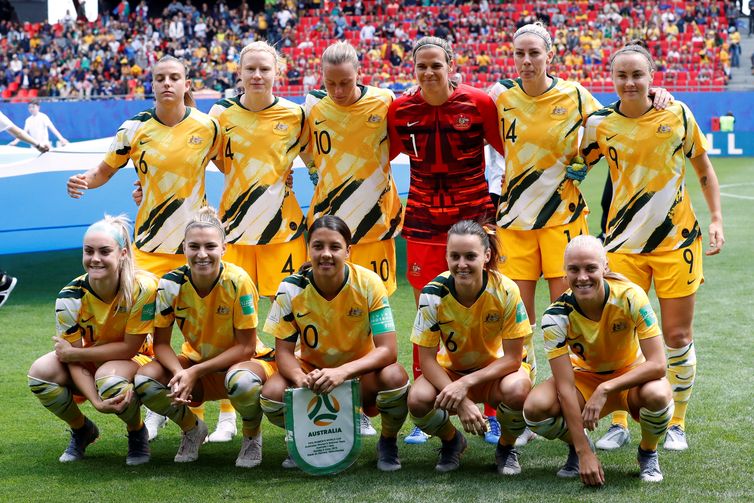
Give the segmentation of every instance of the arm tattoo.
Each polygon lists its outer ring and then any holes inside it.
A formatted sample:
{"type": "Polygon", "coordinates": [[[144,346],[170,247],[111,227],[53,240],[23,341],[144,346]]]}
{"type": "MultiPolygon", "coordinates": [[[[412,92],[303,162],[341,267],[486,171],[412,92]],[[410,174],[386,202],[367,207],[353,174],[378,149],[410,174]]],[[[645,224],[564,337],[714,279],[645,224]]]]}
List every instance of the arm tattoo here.
{"type": "Polygon", "coordinates": [[[708,180],[707,176],[702,176],[700,180],[701,185],[703,189],[706,189],[708,185],[708,180]]]}

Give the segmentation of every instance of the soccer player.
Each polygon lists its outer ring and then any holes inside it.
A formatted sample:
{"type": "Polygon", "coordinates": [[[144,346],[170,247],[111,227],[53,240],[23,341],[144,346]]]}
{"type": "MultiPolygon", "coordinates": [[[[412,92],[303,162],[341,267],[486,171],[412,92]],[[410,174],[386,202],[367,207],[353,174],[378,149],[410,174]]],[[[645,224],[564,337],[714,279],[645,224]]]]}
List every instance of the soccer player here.
{"type": "MultiPolygon", "coordinates": [[[[41,153],[49,151],[49,146],[39,143],[27,133],[19,128],[6,116],[0,111],[0,132],[7,131],[13,136],[30,144],[41,153]]],[[[0,268],[0,308],[4,305],[17,283],[17,278],[11,276],[0,268]]]]}
{"type": "Polygon", "coordinates": [[[546,350],[553,376],[533,389],[526,400],[524,411],[526,423],[534,432],[548,439],[561,439],[569,444],[568,460],[556,475],[566,478],[579,476],[585,485],[600,486],[605,484],[604,470],[591,447],[585,429],[594,430],[600,418],[617,409],[626,409],[641,423],[642,437],[638,450],[641,480],[654,482],[662,480],[657,451],[658,440],[664,434],[673,413],[673,403],[670,386],[665,376],[665,358],[657,320],[645,292],[622,276],[608,271],[606,254],[600,241],[591,235],[575,236],[565,248],[566,277],[570,288],[547,309],[542,320],[546,350]]]}
{"type": "Polygon", "coordinates": [[[136,392],[147,407],[157,413],[168,417],[180,426],[184,434],[174,462],[191,462],[197,460],[199,448],[207,435],[207,425],[189,409],[188,405],[229,397],[234,408],[241,414],[243,422],[243,441],[235,466],[248,468],[258,466],[262,461],[261,410],[258,397],[262,386],[275,370],[272,352],[256,336],[258,294],[249,276],[242,268],[221,260],[225,249],[225,231],[212,208],[203,207],[185,228],[184,248],[187,264],[164,275],[159,281],[155,324],[154,349],[156,360],[141,368],[134,381],[136,392]],[[184,338],[180,354],[176,354],[170,343],[173,325],[176,321],[184,338]]]}
{"type": "Polygon", "coordinates": [[[394,238],[401,232],[403,209],[390,168],[390,150],[387,135],[387,113],[394,96],[392,91],[359,84],[359,60],[355,49],[346,42],[340,41],[329,46],[322,54],[322,74],[325,91],[311,91],[306,98],[306,112],[310,135],[306,156],[312,159],[309,166],[317,182],[307,218],[309,223],[326,214],[338,216],[348,225],[352,238],[351,262],[372,270],[379,275],[390,295],[396,290],[396,263],[394,238]]]}
{"type": "MultiPolygon", "coordinates": [[[[121,125],[105,158],[98,166],[82,174],[74,175],[68,179],[67,190],[72,198],[81,198],[85,190],[101,186],[131,159],[134,165],[144,195],[136,216],[134,244],[134,256],[137,266],[160,276],[186,263],[182,245],[183,231],[193,215],[205,202],[205,169],[210,160],[216,157],[222,145],[222,133],[216,120],[196,109],[185,65],[173,56],[164,56],[151,68],[156,103],[155,108],[141,112],[121,125]]],[[[151,439],[155,437],[160,426],[165,425],[165,419],[148,414],[147,420],[151,439]]],[[[235,431],[235,417],[233,413],[232,424],[235,431]]]]}
{"type": "Polygon", "coordinates": [[[83,245],[83,265],[86,272],[69,283],[58,295],[56,303],[56,332],[54,350],[35,360],[28,373],[28,385],[44,407],[69,425],[71,429],[71,441],[58,461],[71,462],[83,459],[87,446],[99,437],[98,427],[82,413],[77,404],[88,399],[98,412],[116,414],[126,425],[128,440],[127,466],[149,462],[150,454],[146,428],[140,416],[140,402],[133,392],[132,380],[138,368],[151,360],[151,343],[145,341],[153,331],[157,278],[147,272],[135,270],[126,216],[114,217],[106,215],[104,219],[92,224],[85,233],[83,245]]]}
{"type": "MultiPolygon", "coordinates": [[[[24,131],[35,140],[37,144],[46,146],[49,148],[51,145],[49,138],[49,130],[58,138],[61,146],[65,146],[68,142],[57,129],[52,122],[48,115],[40,111],[40,100],[34,99],[29,103],[28,108],[30,115],[25,121],[24,126],[24,131]]],[[[14,146],[19,140],[18,138],[9,144],[14,146]]]]}
{"type": "MultiPolygon", "coordinates": [[[[484,150],[485,140],[502,154],[503,150],[497,123],[497,111],[491,98],[478,89],[451,81],[449,77],[454,71],[454,56],[450,43],[438,37],[423,37],[415,43],[412,54],[419,92],[399,97],[391,104],[388,118],[391,159],[402,152],[410,157],[410,185],[402,234],[407,242],[407,276],[417,302],[422,288],[446,269],[445,248],[449,226],[462,219],[481,220],[493,218],[495,210],[491,201],[485,176],[484,150]]],[[[416,428],[404,441],[408,443],[426,443],[426,435],[416,428]]],[[[414,380],[420,375],[418,348],[413,346],[413,368],[414,380]]],[[[495,414],[492,408],[488,415],[494,423],[495,414]]]]}
{"type": "Polygon", "coordinates": [[[436,470],[444,473],[459,468],[461,455],[467,446],[466,438],[451,423],[449,415],[457,413],[465,431],[480,435],[486,432],[486,420],[475,403],[482,402],[495,406],[502,432],[496,449],[495,460],[498,474],[515,475],[521,472],[515,441],[525,428],[522,409],[532,384],[529,364],[523,363],[524,339],[532,331],[516,284],[496,270],[499,248],[494,229],[486,229],[476,222],[464,220],[453,225],[448,232],[446,257],[449,270],[441,274],[423,288],[411,339],[418,347],[422,374],[414,383],[409,394],[409,409],[413,422],[425,432],[440,437],[442,444],[436,470]]]}
{"type": "MultiPolygon", "coordinates": [[[[384,283],[378,275],[369,269],[347,262],[351,251],[351,234],[348,225],[338,217],[327,214],[314,221],[309,228],[308,252],[312,262],[305,265],[299,273],[290,276],[281,283],[263,330],[276,337],[276,359],[279,371],[263,387],[261,401],[265,414],[274,425],[285,427],[283,395],[287,387],[307,387],[316,393],[329,392],[348,379],[359,378],[363,410],[371,416],[380,413],[382,426],[381,435],[377,445],[379,471],[394,471],[401,468],[397,445],[397,436],[407,416],[408,375],[397,361],[397,345],[394,323],[384,283]],[[300,339],[300,357],[294,352],[300,339]]],[[[286,468],[296,467],[289,457],[282,465],[286,468]]]]}
{"type": "MultiPolygon", "coordinates": [[[[719,185],[714,169],[706,153],[709,144],[686,104],[677,101],[662,111],[652,109],[647,90],[652,81],[655,67],[651,55],[642,45],[630,44],[614,53],[611,63],[612,77],[619,101],[592,114],[587,120],[582,151],[587,164],[592,167],[603,155],[607,158],[613,191],[604,243],[612,269],[624,275],[647,291],[653,282],[660,305],[663,335],[668,355],[667,375],[673,390],[675,410],[663,447],[670,450],[684,450],[688,448],[685,432],[685,416],[696,373],[696,357],[692,337],[692,324],[696,292],[703,280],[702,259],[703,253],[702,232],[695,216],[685,184],[686,158],[690,160],[698,178],[711,216],[709,227],[709,247],[704,254],[713,255],[721,251],[724,241],[719,185]]],[[[614,418],[615,427],[608,435],[621,428],[627,433],[627,420],[624,413],[614,418]]]]}

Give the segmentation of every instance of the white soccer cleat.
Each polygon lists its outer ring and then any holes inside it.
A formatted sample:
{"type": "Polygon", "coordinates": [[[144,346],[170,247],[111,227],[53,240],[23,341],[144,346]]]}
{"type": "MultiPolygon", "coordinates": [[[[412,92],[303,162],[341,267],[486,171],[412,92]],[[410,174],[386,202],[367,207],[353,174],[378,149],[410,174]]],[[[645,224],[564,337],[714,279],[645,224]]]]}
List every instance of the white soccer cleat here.
{"type": "Polygon", "coordinates": [[[146,409],[146,413],[144,419],[144,423],[147,429],[149,442],[153,441],[158,435],[160,429],[166,426],[167,422],[167,417],[163,416],[152,411],[150,409],[146,409]]]}
{"type": "Polygon", "coordinates": [[[664,449],[674,451],[683,451],[688,449],[688,445],[685,432],[680,426],[675,425],[667,429],[665,441],[663,445],[664,449]]]}
{"type": "Polygon", "coordinates": [[[614,450],[626,445],[630,442],[630,433],[628,429],[618,424],[612,424],[608,430],[595,444],[598,449],[605,450],[614,450]]]}
{"type": "Polygon", "coordinates": [[[375,436],[377,433],[370,420],[368,416],[362,412],[360,422],[360,430],[362,436],[375,436]]]}
{"type": "Polygon", "coordinates": [[[205,423],[201,420],[197,420],[197,425],[193,428],[183,433],[180,445],[177,453],[174,459],[175,463],[183,463],[196,461],[198,458],[199,449],[207,435],[208,429],[205,423]]]}
{"type": "Polygon", "coordinates": [[[208,442],[216,443],[227,442],[231,441],[237,432],[236,419],[236,412],[221,412],[218,418],[218,422],[215,431],[206,438],[208,442]]]}
{"type": "Polygon", "coordinates": [[[235,463],[236,467],[248,468],[252,468],[260,465],[262,461],[262,436],[260,431],[255,437],[244,437],[241,449],[235,463]]]}

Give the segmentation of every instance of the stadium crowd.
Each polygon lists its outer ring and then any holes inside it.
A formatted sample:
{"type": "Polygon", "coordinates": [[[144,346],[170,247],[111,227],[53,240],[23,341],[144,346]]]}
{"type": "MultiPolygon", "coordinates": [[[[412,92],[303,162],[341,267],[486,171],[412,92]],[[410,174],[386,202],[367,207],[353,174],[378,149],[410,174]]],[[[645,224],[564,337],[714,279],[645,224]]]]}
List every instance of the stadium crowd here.
{"type": "Polygon", "coordinates": [[[164,53],[185,59],[193,70],[194,90],[224,91],[236,85],[239,48],[256,39],[267,40],[285,53],[288,63],[277,90],[282,95],[299,95],[320,85],[319,54],[333,39],[346,39],[361,52],[364,82],[399,90],[413,82],[411,64],[406,55],[417,36],[434,35],[452,41],[457,49],[458,79],[483,87],[515,72],[511,50],[511,37],[516,28],[538,19],[548,24],[556,48],[555,73],[599,91],[611,87],[607,62],[613,51],[633,39],[646,39],[659,65],[655,83],[672,88],[723,87],[727,81],[730,67],[740,64],[740,34],[734,29],[738,10],[730,1],[688,2],[601,1],[469,2],[439,0],[321,2],[267,1],[263,12],[254,12],[243,2],[239,8],[230,8],[224,0],[210,3],[173,0],[162,12],[152,12],[145,1],[133,2],[122,1],[112,12],[102,12],[94,24],[69,13],[57,24],[0,21],[0,91],[5,99],[41,96],[86,99],[99,96],[122,95],[136,97],[152,94],[148,70],[164,53]]]}

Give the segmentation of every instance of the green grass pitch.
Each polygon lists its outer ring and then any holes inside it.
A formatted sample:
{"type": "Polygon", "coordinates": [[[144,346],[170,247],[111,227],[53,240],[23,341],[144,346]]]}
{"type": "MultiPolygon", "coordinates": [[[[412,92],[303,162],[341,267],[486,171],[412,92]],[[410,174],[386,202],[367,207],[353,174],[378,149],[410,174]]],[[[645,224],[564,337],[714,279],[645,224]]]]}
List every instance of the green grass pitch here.
{"type": "MultiPolygon", "coordinates": [[[[694,328],[698,359],[698,375],[688,415],[689,452],[659,454],[666,481],[659,484],[641,484],[635,459],[639,435],[638,424],[632,424],[632,447],[599,455],[606,472],[607,486],[600,490],[584,489],[577,480],[559,480],[553,475],[566,453],[562,443],[537,440],[521,450],[522,474],[515,478],[498,477],[493,468],[494,447],[471,437],[459,471],[441,476],[433,471],[439,440],[434,439],[424,446],[400,446],[403,470],[386,475],[375,469],[375,437],[366,438],[359,460],[346,472],[333,477],[314,478],[297,471],[284,471],[279,467],[286,454],[281,431],[264,422],[264,464],[250,471],[234,468],[240,439],[227,444],[206,444],[197,463],[177,466],[172,460],[179,442],[179,429],[173,424],[162,430],[152,447],[152,463],[134,468],[125,467],[126,439],[122,423],[115,417],[98,414],[87,403],[82,409],[100,426],[101,436],[81,463],[61,464],[56,460],[69,441],[66,426],[44,409],[26,388],[26,371],[34,359],[52,348],[54,298],[58,290],[81,271],[80,251],[1,256],[0,264],[20,280],[15,292],[0,312],[0,337],[5,348],[0,357],[0,500],[5,501],[185,501],[268,501],[275,496],[282,501],[468,501],[535,500],[558,501],[676,501],[690,497],[698,501],[723,500],[754,501],[754,433],[751,384],[754,373],[751,344],[754,305],[749,292],[754,245],[751,220],[754,207],[754,171],[751,159],[714,159],[722,187],[726,244],[722,255],[704,260],[706,282],[698,293],[694,328]]],[[[409,335],[415,313],[412,293],[404,278],[405,243],[399,242],[400,282],[398,292],[391,298],[399,335],[399,360],[410,369],[409,335]]],[[[605,178],[604,164],[581,185],[594,212],[591,223],[593,233],[598,224],[600,191],[605,178]]],[[[709,219],[697,180],[689,166],[688,186],[703,230],[709,219]]],[[[549,375],[549,368],[541,351],[541,332],[537,334],[540,381],[549,375]]],[[[546,308],[545,283],[538,285],[537,313],[546,308]]],[[[207,415],[212,426],[218,408],[210,403],[207,415]]],[[[260,319],[266,314],[269,304],[265,299],[260,304],[260,319]]],[[[607,428],[607,420],[602,421],[594,439],[607,428]]]]}

